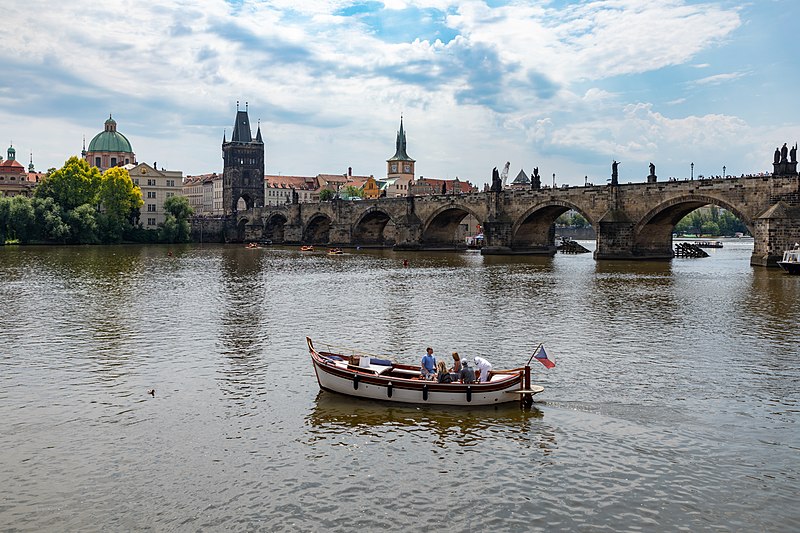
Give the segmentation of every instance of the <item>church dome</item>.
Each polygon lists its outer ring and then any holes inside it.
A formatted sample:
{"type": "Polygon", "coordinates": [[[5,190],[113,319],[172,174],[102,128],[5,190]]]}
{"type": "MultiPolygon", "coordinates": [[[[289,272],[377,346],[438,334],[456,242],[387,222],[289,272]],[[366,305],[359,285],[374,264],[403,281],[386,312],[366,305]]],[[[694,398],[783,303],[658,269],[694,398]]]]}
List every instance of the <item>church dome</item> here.
{"type": "Polygon", "coordinates": [[[105,122],[105,127],[104,131],[97,134],[91,141],[88,148],[88,152],[116,152],[133,153],[130,142],[124,135],[116,131],[116,123],[109,114],[109,118],[105,122]]]}

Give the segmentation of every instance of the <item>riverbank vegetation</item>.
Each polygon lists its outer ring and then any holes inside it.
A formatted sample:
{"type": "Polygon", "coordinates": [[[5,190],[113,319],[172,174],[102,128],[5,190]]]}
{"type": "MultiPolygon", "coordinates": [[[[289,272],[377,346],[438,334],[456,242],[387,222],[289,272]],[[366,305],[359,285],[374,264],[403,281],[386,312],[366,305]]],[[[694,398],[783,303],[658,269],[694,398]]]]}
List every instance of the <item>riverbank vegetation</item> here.
{"type": "Polygon", "coordinates": [[[193,213],[187,199],[181,196],[169,197],[163,205],[168,214],[157,230],[146,230],[139,221],[140,210],[144,203],[140,188],[134,184],[127,170],[120,167],[111,168],[102,173],[82,159],[71,156],[60,169],[51,169],[36,187],[33,196],[0,197],[0,242],[74,244],[108,244],[124,242],[152,243],[157,242],[188,242],[190,234],[188,219],[193,213]]]}

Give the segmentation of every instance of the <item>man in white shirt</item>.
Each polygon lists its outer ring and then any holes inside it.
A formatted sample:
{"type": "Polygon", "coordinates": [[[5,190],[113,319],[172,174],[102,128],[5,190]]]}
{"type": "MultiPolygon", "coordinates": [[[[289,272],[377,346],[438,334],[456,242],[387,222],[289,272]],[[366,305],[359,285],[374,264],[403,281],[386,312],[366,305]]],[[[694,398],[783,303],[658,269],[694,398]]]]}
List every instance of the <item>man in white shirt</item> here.
{"type": "Polygon", "coordinates": [[[492,365],[488,361],[478,356],[474,357],[475,368],[480,371],[478,379],[479,383],[489,382],[489,373],[492,369],[492,365]]]}

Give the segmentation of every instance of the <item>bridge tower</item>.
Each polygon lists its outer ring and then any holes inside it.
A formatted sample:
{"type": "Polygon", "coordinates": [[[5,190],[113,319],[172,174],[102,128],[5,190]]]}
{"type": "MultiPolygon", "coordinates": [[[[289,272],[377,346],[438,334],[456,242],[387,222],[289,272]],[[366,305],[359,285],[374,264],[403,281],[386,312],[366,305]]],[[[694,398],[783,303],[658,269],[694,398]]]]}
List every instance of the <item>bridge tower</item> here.
{"type": "Polygon", "coordinates": [[[401,118],[400,127],[396,137],[396,152],[391,158],[387,160],[387,179],[393,182],[393,186],[387,192],[387,196],[408,196],[410,189],[410,184],[414,180],[415,172],[415,160],[408,156],[406,136],[404,129],[402,115],[401,118]]]}
{"type": "Polygon", "coordinates": [[[240,110],[237,101],[237,112],[230,142],[223,137],[222,148],[224,164],[223,171],[223,209],[226,216],[234,215],[237,211],[237,206],[240,199],[245,202],[247,210],[264,206],[264,182],[265,152],[259,124],[255,140],[252,136],[246,102],[244,111],[240,110]]]}

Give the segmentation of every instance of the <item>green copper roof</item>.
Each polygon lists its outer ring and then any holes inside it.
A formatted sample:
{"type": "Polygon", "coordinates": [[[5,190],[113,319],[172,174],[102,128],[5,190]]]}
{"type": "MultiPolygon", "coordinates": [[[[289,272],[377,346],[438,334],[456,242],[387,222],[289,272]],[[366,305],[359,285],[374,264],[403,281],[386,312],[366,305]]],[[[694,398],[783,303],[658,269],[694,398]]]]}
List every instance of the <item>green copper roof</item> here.
{"type": "Polygon", "coordinates": [[[94,137],[90,143],[88,149],[89,152],[93,152],[97,151],[104,152],[120,152],[133,153],[130,143],[124,135],[118,132],[101,132],[94,137]]]}
{"type": "Polygon", "coordinates": [[[94,137],[91,141],[88,148],[88,152],[118,152],[133,153],[130,143],[124,135],[116,131],[116,123],[111,116],[104,122],[105,130],[94,137]]]}
{"type": "Polygon", "coordinates": [[[403,126],[403,121],[401,116],[400,129],[397,134],[396,141],[396,152],[394,156],[386,161],[416,161],[409,157],[406,150],[407,143],[406,137],[403,126]]]}

